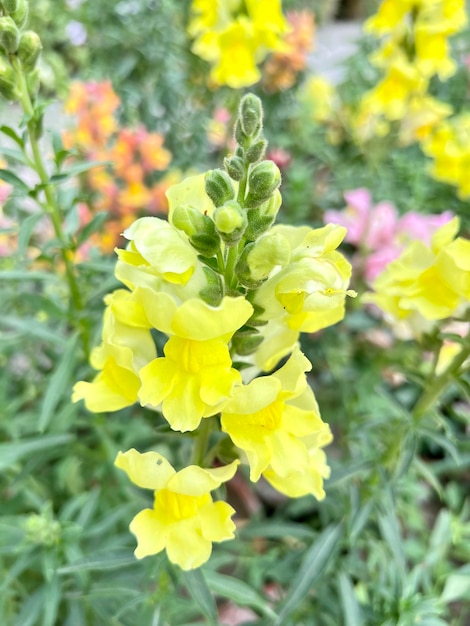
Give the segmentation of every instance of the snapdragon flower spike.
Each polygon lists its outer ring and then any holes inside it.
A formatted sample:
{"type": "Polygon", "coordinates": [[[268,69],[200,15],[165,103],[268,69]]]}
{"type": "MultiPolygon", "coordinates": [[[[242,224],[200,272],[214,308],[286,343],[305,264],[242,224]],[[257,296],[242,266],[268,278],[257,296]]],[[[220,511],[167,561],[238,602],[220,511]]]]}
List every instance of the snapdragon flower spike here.
{"type": "Polygon", "coordinates": [[[145,509],[136,515],[130,525],[131,532],[136,536],[138,544],[134,554],[140,559],[166,550],[169,560],[185,570],[197,568],[210,558],[213,542],[220,542],[234,538],[235,525],[230,518],[235,512],[231,506],[221,501],[214,502],[210,492],[232,478],[240,461],[236,460],[229,465],[213,469],[204,469],[198,466],[191,465],[177,472],[163,456],[156,452],[140,453],[133,448],[124,453],[120,451],[115,461],[115,465],[126,473],[131,481],[140,487],[154,491],[154,507],[145,509]]]}

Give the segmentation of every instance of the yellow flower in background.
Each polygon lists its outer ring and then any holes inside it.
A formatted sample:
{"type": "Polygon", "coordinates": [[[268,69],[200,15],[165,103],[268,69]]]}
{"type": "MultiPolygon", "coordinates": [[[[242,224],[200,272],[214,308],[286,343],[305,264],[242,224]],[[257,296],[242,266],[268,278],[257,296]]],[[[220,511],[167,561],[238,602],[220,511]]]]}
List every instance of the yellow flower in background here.
{"type": "Polygon", "coordinates": [[[470,197],[470,178],[469,174],[470,160],[470,114],[466,113],[445,121],[438,125],[422,145],[423,151],[433,159],[430,171],[431,175],[436,179],[456,186],[458,195],[463,199],[470,197]]]}
{"type": "Polygon", "coordinates": [[[239,462],[235,461],[226,466],[213,469],[206,469],[191,465],[177,472],[163,456],[156,452],[140,453],[133,448],[124,453],[120,451],[115,461],[115,465],[126,473],[131,481],[139,487],[154,490],[154,507],[145,509],[135,516],[130,525],[131,532],[136,536],[138,544],[134,555],[140,559],[166,550],[169,560],[185,570],[197,568],[209,559],[212,551],[212,543],[233,539],[235,526],[230,517],[236,512],[231,506],[221,501],[214,502],[209,493],[234,476],[239,462]]]}
{"type": "Polygon", "coordinates": [[[389,264],[385,270],[373,284],[374,293],[367,294],[367,300],[374,303],[385,312],[392,323],[404,321],[409,322],[418,334],[431,326],[425,323],[449,318],[464,313],[470,305],[470,241],[459,237],[455,238],[459,228],[459,218],[455,218],[438,230],[433,236],[429,247],[418,241],[413,241],[398,259],[389,264]]]}
{"type": "Polygon", "coordinates": [[[451,106],[426,94],[420,94],[414,96],[410,99],[407,112],[402,121],[399,131],[400,144],[407,145],[415,141],[425,141],[437,127],[441,124],[443,120],[451,115],[453,111],[451,106]]]}
{"type": "Polygon", "coordinates": [[[272,51],[281,50],[284,45],[282,37],[288,30],[288,25],[282,13],[280,0],[247,0],[244,4],[237,0],[223,0],[219,2],[209,2],[202,0],[193,0],[191,8],[191,19],[188,25],[188,34],[195,39],[192,48],[194,53],[213,65],[210,78],[217,84],[238,88],[251,85],[260,80],[260,73],[257,66],[272,51]]]}
{"type": "Polygon", "coordinates": [[[319,499],[323,497],[322,479],[327,473],[324,464],[320,463],[315,453],[332,440],[328,425],[321,420],[315,398],[306,380],[305,372],[311,369],[311,364],[299,349],[295,349],[286,364],[272,375],[255,379],[247,385],[235,388],[231,398],[222,410],[221,419],[222,430],[228,434],[236,446],[244,451],[250,466],[250,480],[257,481],[262,474],[277,488],[291,497],[296,497],[310,493],[319,499]]]}
{"type": "Polygon", "coordinates": [[[83,399],[88,410],[96,412],[115,411],[135,403],[138,399],[138,393],[141,383],[138,374],[139,370],[156,357],[155,345],[149,330],[151,326],[142,307],[128,291],[120,289],[105,297],[107,307],[104,314],[102,337],[102,344],[93,350],[90,361],[93,368],[101,371],[91,383],[80,381],[75,384],[72,398],[74,402],[83,399]]]}
{"type": "Polygon", "coordinates": [[[427,0],[383,0],[379,7],[377,13],[368,19],[365,24],[365,31],[379,35],[383,35],[391,32],[400,24],[405,17],[413,8],[418,7],[427,0]]]}
{"type": "Polygon", "coordinates": [[[302,104],[307,107],[311,118],[314,122],[321,123],[327,121],[334,117],[338,106],[338,98],[335,87],[324,77],[318,75],[307,78],[300,91],[299,98],[302,104]]]}

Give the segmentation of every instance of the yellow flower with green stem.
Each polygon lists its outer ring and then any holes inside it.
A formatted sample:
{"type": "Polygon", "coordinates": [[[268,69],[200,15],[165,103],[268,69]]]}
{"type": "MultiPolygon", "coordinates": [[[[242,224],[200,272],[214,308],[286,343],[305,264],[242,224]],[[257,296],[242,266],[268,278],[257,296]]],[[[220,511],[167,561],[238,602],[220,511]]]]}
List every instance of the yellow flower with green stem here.
{"type": "Polygon", "coordinates": [[[177,472],[163,455],[152,451],[141,454],[136,449],[131,449],[124,453],[119,452],[114,465],[126,472],[132,482],[140,487],[154,491],[153,507],[144,509],[135,516],[130,525],[131,532],[136,536],[138,544],[134,554],[140,559],[166,550],[169,560],[185,570],[197,568],[209,559],[212,551],[212,543],[234,538],[235,525],[230,518],[236,511],[224,501],[213,502],[210,492],[232,478],[236,471],[239,461],[234,461],[229,465],[212,469],[204,469],[198,466],[190,465],[177,472]]]}
{"type": "Polygon", "coordinates": [[[255,482],[262,475],[278,489],[290,496],[295,497],[312,493],[318,500],[324,497],[322,478],[328,476],[324,455],[320,450],[331,441],[332,437],[328,426],[321,419],[315,398],[304,373],[312,368],[310,363],[297,347],[284,366],[269,376],[257,378],[248,384],[234,389],[232,397],[222,410],[221,419],[222,430],[228,434],[236,446],[244,452],[250,465],[250,479],[255,482]]]}

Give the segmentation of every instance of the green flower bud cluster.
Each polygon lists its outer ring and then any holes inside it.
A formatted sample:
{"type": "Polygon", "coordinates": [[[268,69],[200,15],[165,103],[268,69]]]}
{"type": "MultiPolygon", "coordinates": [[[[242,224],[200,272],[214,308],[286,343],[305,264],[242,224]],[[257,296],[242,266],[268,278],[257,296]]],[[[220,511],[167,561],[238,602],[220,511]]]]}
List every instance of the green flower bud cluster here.
{"type": "Polygon", "coordinates": [[[29,4],[27,0],[0,0],[0,94],[10,101],[21,97],[21,90],[27,91],[30,98],[34,100],[37,94],[39,86],[39,79],[36,65],[42,49],[41,41],[36,32],[29,30],[25,31],[21,30],[26,24],[29,12],[29,4]]]}

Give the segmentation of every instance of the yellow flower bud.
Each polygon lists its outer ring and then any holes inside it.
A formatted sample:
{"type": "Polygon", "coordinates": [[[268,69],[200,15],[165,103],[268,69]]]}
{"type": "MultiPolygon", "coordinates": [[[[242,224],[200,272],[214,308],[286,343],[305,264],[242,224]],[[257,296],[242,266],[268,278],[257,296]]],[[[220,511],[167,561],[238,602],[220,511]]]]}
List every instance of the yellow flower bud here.
{"type": "Polygon", "coordinates": [[[236,201],[231,201],[226,203],[222,206],[217,208],[214,214],[215,226],[224,242],[228,245],[233,245],[241,239],[248,223],[247,215],[236,201]]]}

